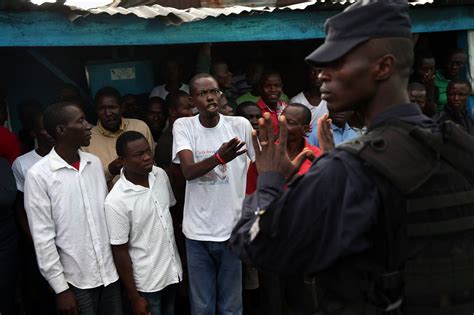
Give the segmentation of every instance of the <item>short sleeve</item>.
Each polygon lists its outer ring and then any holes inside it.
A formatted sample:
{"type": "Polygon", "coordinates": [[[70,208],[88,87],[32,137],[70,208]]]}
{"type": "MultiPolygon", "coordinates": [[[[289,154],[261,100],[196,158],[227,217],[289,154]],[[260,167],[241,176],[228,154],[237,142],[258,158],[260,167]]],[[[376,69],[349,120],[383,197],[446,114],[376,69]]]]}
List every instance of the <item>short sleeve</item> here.
{"type": "Polygon", "coordinates": [[[255,151],[253,146],[252,133],[253,129],[249,121],[245,120],[245,139],[247,151],[247,154],[248,156],[251,160],[253,163],[255,160],[255,151]]]}
{"type": "Polygon", "coordinates": [[[172,163],[180,164],[178,153],[184,150],[192,150],[191,142],[189,135],[190,133],[185,123],[184,118],[176,120],[173,126],[173,134],[172,157],[172,163]]]}
{"type": "Polygon", "coordinates": [[[171,185],[167,174],[163,170],[163,175],[165,179],[167,187],[169,194],[169,206],[171,207],[175,205],[176,205],[176,201],[171,185]]]}
{"type": "Polygon", "coordinates": [[[18,158],[14,161],[14,162],[12,166],[13,173],[15,178],[16,186],[18,191],[24,192],[24,189],[25,177],[22,171],[21,164],[18,158]]]}
{"type": "Polygon", "coordinates": [[[105,204],[105,211],[107,224],[109,232],[110,242],[111,245],[121,245],[127,243],[129,239],[130,229],[130,222],[127,213],[127,209],[120,209],[115,205],[114,207],[111,203],[107,202],[105,204]]]}

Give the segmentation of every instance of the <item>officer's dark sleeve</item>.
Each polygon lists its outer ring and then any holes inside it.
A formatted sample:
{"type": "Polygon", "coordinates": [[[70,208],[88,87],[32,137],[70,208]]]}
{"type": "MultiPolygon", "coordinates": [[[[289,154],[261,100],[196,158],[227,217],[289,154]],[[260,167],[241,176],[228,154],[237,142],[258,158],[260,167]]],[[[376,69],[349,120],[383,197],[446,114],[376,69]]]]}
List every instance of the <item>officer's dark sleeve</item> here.
{"type": "Polygon", "coordinates": [[[234,229],[230,242],[233,251],[245,260],[261,270],[287,273],[302,272],[316,272],[324,269],[341,257],[362,252],[371,246],[366,234],[376,221],[376,210],[379,204],[379,199],[376,187],[372,179],[366,174],[366,170],[360,161],[348,153],[340,150],[336,150],[322,157],[314,163],[308,173],[284,191],[285,182],[283,177],[277,173],[271,172],[260,174],[256,192],[244,200],[242,217],[234,229]]]}

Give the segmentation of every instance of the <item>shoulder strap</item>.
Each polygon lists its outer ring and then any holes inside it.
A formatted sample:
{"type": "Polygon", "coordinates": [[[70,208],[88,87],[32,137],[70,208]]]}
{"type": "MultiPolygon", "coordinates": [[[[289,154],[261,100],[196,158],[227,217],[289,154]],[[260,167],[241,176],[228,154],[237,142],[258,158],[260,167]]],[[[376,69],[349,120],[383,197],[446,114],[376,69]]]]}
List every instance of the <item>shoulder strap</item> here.
{"type": "Polygon", "coordinates": [[[432,148],[421,144],[410,134],[419,127],[398,121],[394,121],[376,128],[370,131],[366,134],[352,141],[341,144],[338,148],[349,152],[359,157],[378,172],[388,179],[396,188],[404,194],[408,194],[414,191],[424,183],[438,170],[440,161],[439,156],[432,148]]]}

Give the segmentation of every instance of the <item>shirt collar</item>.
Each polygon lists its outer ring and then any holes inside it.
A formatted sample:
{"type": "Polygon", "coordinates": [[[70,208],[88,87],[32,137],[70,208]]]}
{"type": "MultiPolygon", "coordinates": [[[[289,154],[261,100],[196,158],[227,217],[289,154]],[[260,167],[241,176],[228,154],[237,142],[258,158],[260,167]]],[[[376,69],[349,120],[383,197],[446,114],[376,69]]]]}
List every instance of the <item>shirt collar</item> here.
{"type": "Polygon", "coordinates": [[[149,186],[148,188],[140,185],[137,185],[129,181],[126,177],[124,173],[124,168],[122,168],[120,172],[120,177],[122,181],[123,189],[124,191],[128,191],[143,192],[148,190],[153,187],[153,185],[155,181],[155,175],[154,170],[151,171],[148,176],[149,186]]]}
{"type": "Polygon", "coordinates": [[[351,128],[350,127],[348,123],[345,123],[345,124],[342,128],[332,123],[331,124],[331,128],[334,130],[341,130],[342,132],[343,133],[347,131],[347,130],[351,128]]]}
{"type": "Polygon", "coordinates": [[[420,126],[424,128],[436,128],[434,121],[424,115],[418,105],[410,103],[406,104],[402,104],[388,109],[376,116],[369,128],[372,129],[381,124],[395,119],[403,121],[407,123],[415,124],[420,126]]]}
{"type": "MultiPolygon", "coordinates": [[[[73,167],[73,166],[69,164],[62,158],[59,155],[55,150],[54,146],[49,154],[48,153],[50,167],[52,171],[56,171],[63,168],[67,168],[72,169],[77,171],[77,169],[73,167]]],[[[91,162],[90,158],[80,150],[78,150],[80,160],[81,164],[80,170],[82,170],[86,164],[90,164],[91,162]]]]}
{"type": "Polygon", "coordinates": [[[118,130],[114,132],[108,130],[101,124],[100,119],[97,123],[98,130],[105,136],[114,137],[118,136],[119,135],[126,130],[128,123],[126,119],[122,118],[121,121],[121,123],[118,130]]]}

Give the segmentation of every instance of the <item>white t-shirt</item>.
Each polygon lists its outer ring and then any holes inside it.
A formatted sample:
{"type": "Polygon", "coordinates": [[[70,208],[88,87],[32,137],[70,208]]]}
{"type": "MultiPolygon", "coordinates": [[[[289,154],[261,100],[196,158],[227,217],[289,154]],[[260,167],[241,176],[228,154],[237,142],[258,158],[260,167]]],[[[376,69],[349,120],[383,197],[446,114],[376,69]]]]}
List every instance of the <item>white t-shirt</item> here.
{"type": "Polygon", "coordinates": [[[303,92],[300,92],[300,93],[293,97],[290,101],[290,103],[299,103],[304,105],[310,109],[312,115],[311,122],[311,126],[315,126],[320,118],[325,114],[328,113],[327,103],[325,100],[321,100],[321,101],[318,106],[313,106],[308,100],[305,96],[303,92]]]}
{"type": "MultiPolygon", "coordinates": [[[[159,97],[165,100],[167,96],[169,93],[170,92],[165,89],[166,84],[164,84],[156,87],[152,90],[149,96],[149,98],[154,97],[159,97]]],[[[189,86],[183,83],[179,89],[179,90],[183,91],[189,94],[189,86]]]]}
{"type": "MultiPolygon", "coordinates": [[[[240,217],[245,191],[248,162],[247,156],[241,155],[225,165],[219,165],[203,176],[187,182],[186,187],[183,226],[183,232],[188,239],[203,241],[212,241],[221,242],[229,239],[233,228],[240,217]]],[[[251,135],[252,129],[251,125],[244,117],[232,117],[220,115],[219,123],[214,128],[206,128],[202,126],[198,116],[177,119],[173,126],[173,141],[172,158],[174,163],[179,163],[178,151],[189,150],[193,152],[195,162],[201,161],[215,154],[222,144],[236,137],[246,142],[247,155],[253,161],[255,157],[251,135]]]]}
{"type": "Polygon", "coordinates": [[[182,279],[182,266],[175,241],[172,220],[169,208],[174,205],[176,201],[166,172],[160,168],[154,166],[148,177],[149,188],[134,184],[127,180],[122,170],[120,177],[105,200],[105,213],[110,236],[110,244],[115,245],[121,245],[128,242],[129,252],[132,263],[134,280],[138,291],[150,293],[160,291],[170,284],[177,283],[182,279]]]}
{"type": "Polygon", "coordinates": [[[17,189],[19,191],[24,192],[24,184],[27,173],[30,168],[37,162],[43,158],[43,157],[38,154],[35,150],[31,150],[31,151],[18,157],[14,162],[12,166],[13,173],[15,178],[17,189]]]}

